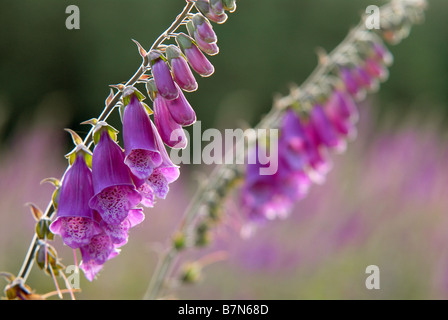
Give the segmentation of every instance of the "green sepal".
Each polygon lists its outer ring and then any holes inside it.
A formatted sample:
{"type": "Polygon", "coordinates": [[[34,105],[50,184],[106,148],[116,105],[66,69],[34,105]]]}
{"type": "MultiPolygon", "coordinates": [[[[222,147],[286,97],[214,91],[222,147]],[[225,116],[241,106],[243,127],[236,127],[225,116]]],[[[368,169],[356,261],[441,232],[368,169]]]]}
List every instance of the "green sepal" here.
{"type": "Polygon", "coordinates": [[[179,33],[176,37],[176,41],[179,47],[182,51],[184,53],[185,53],[185,49],[188,49],[192,47],[193,43],[193,39],[185,34],[186,33],[179,33]]]}
{"type": "Polygon", "coordinates": [[[236,2],[235,0],[222,0],[223,8],[231,13],[235,11],[237,7],[236,2]]]}
{"type": "Polygon", "coordinates": [[[141,92],[134,87],[130,86],[131,87],[126,87],[123,92],[123,102],[124,106],[127,106],[129,103],[132,96],[134,95],[141,101],[145,100],[146,98],[141,92]]]}
{"type": "Polygon", "coordinates": [[[93,139],[95,144],[98,144],[101,134],[104,130],[107,130],[108,133],[112,139],[112,140],[116,142],[117,140],[117,136],[119,131],[111,126],[105,122],[103,121],[99,121],[95,127],[93,134],[93,139]]]}

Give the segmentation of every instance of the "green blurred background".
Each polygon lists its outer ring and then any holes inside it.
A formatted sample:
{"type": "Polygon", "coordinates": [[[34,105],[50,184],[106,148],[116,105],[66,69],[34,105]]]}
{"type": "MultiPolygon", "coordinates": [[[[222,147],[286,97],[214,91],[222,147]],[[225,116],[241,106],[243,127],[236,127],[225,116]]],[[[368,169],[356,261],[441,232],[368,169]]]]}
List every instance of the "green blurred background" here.
{"type": "MultiPolygon", "coordinates": [[[[132,38],[147,48],[168,25],[185,2],[181,0],[120,1],[116,0],[75,1],[55,0],[34,1],[30,0],[2,0],[0,14],[0,87],[1,137],[4,142],[18,123],[25,124],[32,121],[40,113],[47,112],[57,118],[67,118],[71,127],[78,130],[87,130],[77,124],[99,114],[108,93],[108,85],[128,80],[141,62],[132,38]],[[81,30],[67,30],[65,9],[70,4],[79,5],[81,15],[81,30]]],[[[262,112],[269,110],[274,93],[286,93],[289,83],[301,83],[316,66],[315,48],[321,47],[329,51],[341,41],[350,27],[354,26],[368,5],[385,3],[384,1],[364,0],[275,0],[239,0],[238,9],[224,25],[215,25],[221,53],[210,59],[217,69],[212,78],[199,80],[200,90],[188,96],[205,128],[215,126],[218,119],[237,126],[235,118],[256,124],[262,112]]],[[[413,29],[412,36],[398,46],[391,49],[395,56],[390,79],[381,89],[379,107],[407,112],[413,103],[422,101],[425,107],[442,109],[444,116],[448,98],[447,81],[448,73],[448,19],[448,2],[441,0],[431,0],[426,23],[413,29]]]]}
{"type": "MultiPolygon", "coordinates": [[[[311,197],[299,204],[293,220],[275,222],[252,239],[243,243],[228,230],[217,232],[215,246],[208,251],[227,250],[232,253],[228,262],[209,267],[200,286],[182,288],[175,293],[182,298],[444,298],[448,296],[448,253],[445,248],[448,205],[445,201],[446,119],[448,108],[448,1],[430,0],[425,24],[413,27],[410,37],[397,46],[390,47],[395,59],[389,79],[371,101],[367,119],[361,122],[361,135],[349,148],[348,154],[337,158],[333,172],[324,186],[314,186],[311,197]],[[365,266],[378,263],[383,269],[385,285],[380,292],[367,291],[363,286],[365,266]],[[424,197],[419,198],[406,189],[410,185],[424,188],[424,197]],[[425,179],[411,175],[425,171],[425,179]],[[401,133],[398,124],[408,129],[401,133]]],[[[0,228],[0,269],[15,272],[19,269],[32,234],[33,222],[23,204],[30,201],[44,208],[53,189],[49,185],[39,186],[41,178],[61,175],[66,165],[62,155],[72,147],[62,128],[70,127],[82,134],[90,128],[78,124],[98,115],[109,92],[108,85],[126,81],[140,65],[140,58],[132,39],[139,41],[146,49],[169,24],[184,4],[183,0],[118,1],[114,0],[67,1],[63,0],[0,0],[0,174],[0,210],[2,217],[0,228]],[[81,30],[67,30],[65,8],[71,4],[79,5],[81,15],[81,30]]],[[[320,46],[330,52],[358,22],[367,5],[381,5],[385,1],[363,0],[242,0],[224,25],[215,25],[221,54],[210,58],[217,72],[210,78],[198,79],[199,91],[187,95],[204,129],[209,127],[230,128],[254,124],[270,109],[274,95],[287,93],[289,84],[303,82],[317,64],[315,49],[320,46]]],[[[130,241],[118,257],[107,263],[98,280],[90,284],[83,278],[81,298],[137,299],[142,296],[155,265],[157,247],[164,246],[196,186],[189,166],[183,166],[182,177],[165,201],[160,201],[154,210],[147,210],[146,224],[132,232],[130,241]]],[[[29,282],[40,292],[53,290],[52,282],[35,268],[29,282]]],[[[56,246],[68,265],[72,262],[71,251],[56,239],[56,246]]],[[[204,255],[204,251],[196,250],[186,259],[204,255]]],[[[119,129],[118,116],[114,115],[110,121],[119,129]]]]}

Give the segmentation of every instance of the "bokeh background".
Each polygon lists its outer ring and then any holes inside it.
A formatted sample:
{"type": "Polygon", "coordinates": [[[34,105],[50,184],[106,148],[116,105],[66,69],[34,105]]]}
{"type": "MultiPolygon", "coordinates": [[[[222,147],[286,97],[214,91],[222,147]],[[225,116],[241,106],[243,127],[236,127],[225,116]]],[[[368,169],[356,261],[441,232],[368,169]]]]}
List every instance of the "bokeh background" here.
{"type": "MultiPolygon", "coordinates": [[[[333,156],[334,166],[325,184],[313,187],[309,196],[298,204],[288,221],[276,221],[260,229],[250,238],[240,238],[238,227],[241,223],[237,204],[231,201],[227,205],[228,222],[216,228],[212,248],[194,250],[183,256],[183,260],[196,259],[216,253],[226,252],[227,260],[207,265],[198,284],[172,288],[170,298],[207,299],[443,299],[448,297],[448,200],[447,142],[448,80],[448,1],[429,0],[426,22],[413,28],[410,37],[397,46],[390,47],[395,59],[388,81],[360,107],[362,111],[358,138],[350,144],[346,154],[333,156]],[[381,272],[381,289],[369,291],[364,286],[366,266],[379,265],[381,272]]],[[[70,140],[62,129],[68,126],[83,135],[89,128],[78,123],[99,115],[109,91],[108,86],[127,80],[141,63],[133,39],[138,40],[146,49],[168,25],[185,3],[181,0],[120,1],[112,0],[69,1],[61,0],[0,0],[0,271],[18,272],[32,235],[34,222],[24,203],[32,202],[44,209],[52,191],[51,186],[38,184],[45,177],[60,177],[67,165],[63,155],[71,149],[70,140]],[[81,30],[65,29],[65,8],[72,3],[78,5],[81,13],[81,30]]],[[[224,25],[215,25],[221,53],[211,58],[217,72],[210,78],[198,80],[200,90],[187,96],[204,128],[234,128],[254,124],[271,108],[273,95],[287,93],[289,84],[303,82],[316,65],[316,47],[332,50],[358,21],[367,6],[385,2],[370,0],[275,0],[246,0],[238,2],[238,9],[224,25]]],[[[82,278],[80,299],[138,299],[143,296],[157,260],[157,252],[166,245],[200,179],[210,168],[197,165],[182,166],[182,175],[165,201],[159,201],[154,209],[146,210],[147,220],[132,232],[129,242],[118,257],[108,262],[97,280],[91,283],[82,278]]],[[[28,283],[40,293],[54,290],[51,279],[34,268],[28,283]]],[[[72,252],[56,238],[55,244],[65,264],[72,264],[72,252]]],[[[110,119],[113,125],[120,127],[116,114],[110,119]]]]}

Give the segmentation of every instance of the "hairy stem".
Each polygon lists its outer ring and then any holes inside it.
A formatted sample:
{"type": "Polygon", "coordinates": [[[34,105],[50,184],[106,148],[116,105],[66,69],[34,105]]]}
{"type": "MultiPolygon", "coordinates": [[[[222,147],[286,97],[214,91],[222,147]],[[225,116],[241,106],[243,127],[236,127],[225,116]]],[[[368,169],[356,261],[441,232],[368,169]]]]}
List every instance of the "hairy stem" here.
{"type": "MultiPolygon", "coordinates": [[[[170,34],[176,31],[183,23],[194,6],[194,1],[190,0],[187,0],[187,3],[181,12],[167,30],[162,33],[153,44],[149,50],[156,49],[168,38],[170,34]]],[[[38,239],[36,233],[34,235],[23,263],[17,277],[22,279],[25,282],[33,266],[35,253],[38,248],[38,239]]],[[[104,108],[98,117],[98,121],[105,121],[109,116],[122,96],[122,92],[118,91],[104,108]]],[[[130,79],[126,82],[125,86],[133,86],[146,71],[148,67],[146,62],[144,60],[138,69],[130,79]]],[[[53,204],[50,200],[43,216],[50,218],[53,218],[55,212],[53,209],[53,204]]],[[[90,146],[93,139],[93,132],[94,128],[92,127],[84,139],[84,145],[90,146]]]]}

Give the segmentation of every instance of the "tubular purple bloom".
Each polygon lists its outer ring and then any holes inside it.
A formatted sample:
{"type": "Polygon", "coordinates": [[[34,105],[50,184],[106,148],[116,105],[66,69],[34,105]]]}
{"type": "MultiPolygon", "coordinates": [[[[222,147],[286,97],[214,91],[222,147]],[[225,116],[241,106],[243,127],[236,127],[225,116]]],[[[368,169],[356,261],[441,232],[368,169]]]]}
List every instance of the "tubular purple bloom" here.
{"type": "Polygon", "coordinates": [[[50,230],[55,234],[61,235],[64,243],[70,247],[75,249],[88,244],[93,236],[99,232],[99,228],[93,218],[93,210],[89,207],[88,202],[93,195],[92,174],[86,163],[84,156],[81,152],[76,155],[76,159],[71,167],[67,171],[62,182],[59,199],[56,220],[50,226],[50,230]]]}
{"type": "Polygon", "coordinates": [[[170,111],[168,109],[166,101],[162,96],[156,96],[154,103],[154,119],[155,125],[164,143],[173,148],[179,148],[184,149],[187,145],[187,139],[181,125],[175,122],[171,115],[170,111]]]}
{"type": "Polygon", "coordinates": [[[170,100],[174,99],[178,97],[178,91],[174,83],[169,66],[167,64],[162,58],[162,53],[156,50],[152,50],[149,54],[149,58],[151,66],[152,72],[157,89],[160,95],[166,99],[170,100]]]}
{"type": "Polygon", "coordinates": [[[125,108],[123,115],[123,139],[125,151],[125,158],[124,162],[128,166],[132,173],[140,179],[145,179],[149,177],[155,168],[161,164],[162,159],[155,145],[155,139],[149,117],[144,107],[135,94],[133,94],[128,105],[125,108]]]}
{"type": "Polygon", "coordinates": [[[182,92],[179,87],[179,98],[172,100],[166,100],[165,102],[173,120],[177,123],[182,126],[187,126],[191,125],[196,122],[196,116],[195,112],[187,100],[182,92]]]}
{"type": "Polygon", "coordinates": [[[192,19],[193,22],[197,33],[198,38],[207,43],[215,43],[217,42],[217,38],[216,34],[213,30],[212,26],[209,22],[203,15],[199,13],[195,15],[194,15],[192,19]]]}
{"type": "Polygon", "coordinates": [[[356,137],[356,131],[355,124],[358,120],[359,117],[357,108],[354,102],[349,95],[340,90],[335,90],[325,106],[325,111],[330,121],[333,125],[337,132],[345,136],[352,138],[356,137]]]}
{"type": "Polygon", "coordinates": [[[119,224],[126,219],[128,212],[141,202],[141,195],[136,191],[130,175],[129,169],[124,162],[124,155],[122,150],[112,139],[106,129],[101,131],[99,141],[95,148],[93,153],[92,166],[93,186],[95,195],[90,199],[89,203],[90,207],[98,212],[106,223],[111,224],[119,224]]]}
{"type": "Polygon", "coordinates": [[[88,280],[92,282],[96,275],[102,268],[103,264],[107,261],[118,255],[119,251],[113,244],[110,238],[105,232],[97,235],[92,238],[89,244],[80,248],[81,253],[82,257],[82,261],[80,267],[84,272],[88,280]]]}
{"type": "Polygon", "coordinates": [[[303,169],[308,162],[309,161],[307,152],[308,144],[307,138],[299,117],[297,115],[293,110],[290,109],[285,112],[280,130],[279,149],[279,153],[291,170],[298,170],[303,169]]]}
{"type": "Polygon", "coordinates": [[[145,219],[142,208],[136,208],[138,209],[133,209],[129,211],[128,217],[122,222],[118,225],[111,225],[104,222],[104,219],[100,225],[104,231],[110,238],[112,243],[117,247],[123,246],[127,243],[128,239],[128,233],[131,228],[141,223],[145,219]]]}
{"type": "Polygon", "coordinates": [[[203,77],[211,76],[214,72],[214,67],[205,56],[193,42],[193,41],[190,37],[183,33],[181,33],[175,38],[180,48],[185,55],[190,65],[197,73],[203,77]]]}
{"type": "MultiPolygon", "coordinates": [[[[169,184],[177,180],[180,174],[179,166],[173,164],[167,152],[163,142],[160,136],[156,134],[156,143],[163,160],[161,165],[155,169],[152,175],[148,178],[147,183],[156,196],[159,198],[165,199],[167,194],[169,190],[169,184]]],[[[152,127],[154,125],[151,123],[152,127]]]]}
{"type": "Polygon", "coordinates": [[[352,96],[356,97],[359,91],[359,87],[354,77],[351,69],[344,67],[340,69],[340,75],[342,80],[345,85],[347,92],[349,92],[352,96]]]}
{"type": "Polygon", "coordinates": [[[367,73],[381,81],[385,81],[388,77],[389,73],[386,67],[385,67],[379,62],[371,58],[368,58],[365,62],[365,69],[367,73]]]}
{"type": "Polygon", "coordinates": [[[305,132],[307,136],[309,142],[307,152],[308,154],[309,164],[313,171],[311,172],[313,180],[318,183],[322,183],[325,179],[325,175],[331,170],[332,164],[325,150],[321,146],[316,136],[315,131],[311,123],[308,121],[304,126],[305,132]]]}
{"type": "Polygon", "coordinates": [[[312,109],[310,115],[310,122],[314,131],[315,136],[314,140],[318,145],[322,144],[330,148],[334,148],[341,151],[345,149],[346,145],[344,140],[340,139],[334,127],[328,118],[324,111],[323,107],[320,105],[315,105],[312,109]]]}
{"type": "Polygon", "coordinates": [[[219,48],[216,43],[209,43],[205,41],[200,37],[198,36],[196,30],[194,33],[194,37],[197,45],[199,48],[200,49],[207,54],[212,56],[218,54],[219,52],[219,48]]]}
{"type": "Polygon", "coordinates": [[[212,9],[208,0],[197,0],[195,3],[196,8],[206,17],[210,20],[220,24],[224,23],[227,19],[228,17],[225,13],[219,15],[215,13],[212,9]]]}
{"type": "Polygon", "coordinates": [[[133,175],[132,174],[132,178],[134,183],[137,190],[140,194],[142,196],[141,205],[150,208],[154,207],[154,192],[150,186],[148,185],[146,180],[143,180],[138,178],[133,175]]]}
{"type": "Polygon", "coordinates": [[[353,70],[354,74],[354,77],[356,82],[360,88],[365,88],[369,90],[373,90],[376,86],[376,82],[374,78],[366,71],[364,67],[360,66],[358,66],[353,70]]]}
{"type": "Polygon", "coordinates": [[[175,81],[179,86],[179,87],[188,92],[191,92],[197,90],[198,86],[194,76],[187,62],[183,57],[180,50],[175,45],[169,45],[166,50],[167,57],[171,65],[173,76],[175,81]]]}

